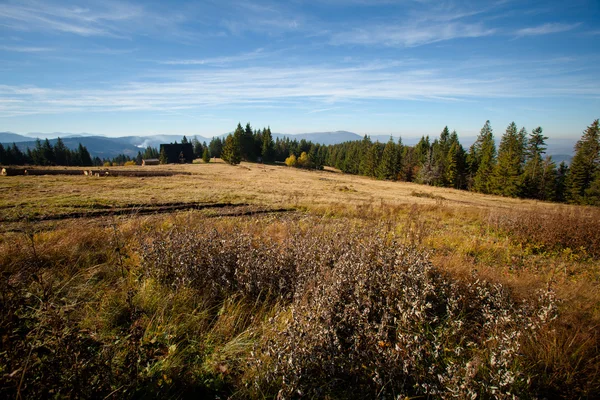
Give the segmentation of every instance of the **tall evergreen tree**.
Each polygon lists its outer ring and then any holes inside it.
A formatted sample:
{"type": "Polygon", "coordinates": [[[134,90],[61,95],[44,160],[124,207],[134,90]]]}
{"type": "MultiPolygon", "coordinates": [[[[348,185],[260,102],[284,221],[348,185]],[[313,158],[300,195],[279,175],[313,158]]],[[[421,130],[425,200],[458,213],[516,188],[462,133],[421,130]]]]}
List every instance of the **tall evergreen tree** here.
{"type": "Polygon", "coordinates": [[[474,150],[474,158],[477,164],[477,168],[473,182],[473,190],[483,193],[491,193],[492,185],[492,175],[495,165],[495,161],[496,151],[493,133],[489,120],[488,119],[482,128],[476,141],[472,147],[474,150]]]}
{"type": "Polygon", "coordinates": [[[78,157],[80,161],[80,166],[92,166],[93,164],[91,156],[86,147],[79,143],[78,149],[77,151],[78,157]]]}
{"type": "Polygon", "coordinates": [[[379,179],[392,180],[396,180],[398,172],[398,168],[397,164],[398,158],[397,153],[397,148],[392,136],[390,138],[385,146],[379,165],[377,169],[377,176],[379,179]]]}
{"type": "MultiPolygon", "coordinates": [[[[243,160],[255,162],[257,156],[254,149],[254,136],[252,128],[248,121],[245,128],[241,133],[238,138],[240,143],[241,155],[243,160]]],[[[237,126],[241,129],[241,124],[237,126]]]]}
{"type": "Polygon", "coordinates": [[[449,140],[450,145],[446,159],[446,164],[445,179],[447,186],[452,187],[457,189],[461,189],[465,187],[466,161],[466,155],[464,149],[458,139],[457,132],[453,131],[449,140]]]}
{"type": "Polygon", "coordinates": [[[553,201],[556,197],[557,185],[558,173],[556,165],[550,156],[546,156],[542,163],[542,170],[540,179],[539,194],[537,198],[541,200],[549,201],[553,201]]]}
{"type": "Polygon", "coordinates": [[[566,183],[566,197],[568,202],[573,203],[586,204],[586,191],[591,187],[592,183],[596,177],[596,173],[600,168],[600,127],[599,120],[595,120],[586,130],[579,141],[575,144],[575,154],[572,160],[568,177],[566,183]]]}
{"type": "Polygon", "coordinates": [[[0,144],[0,165],[10,165],[11,163],[8,156],[9,154],[1,143],[0,144]]]}
{"type": "Polygon", "coordinates": [[[236,165],[240,163],[242,158],[241,155],[241,147],[239,141],[240,136],[235,134],[231,135],[231,134],[226,137],[225,143],[223,147],[221,158],[228,163],[232,165],[236,165]]]}
{"type": "Polygon", "coordinates": [[[192,143],[193,149],[194,158],[196,158],[197,159],[202,157],[203,153],[203,147],[199,140],[198,140],[196,136],[194,136],[191,143],[192,143]]]}
{"type": "Polygon", "coordinates": [[[366,176],[369,176],[371,166],[373,165],[368,165],[369,160],[367,156],[373,144],[369,136],[365,135],[360,143],[358,152],[357,156],[358,166],[358,174],[366,176]]]}
{"type": "Polygon", "coordinates": [[[47,137],[44,141],[42,146],[43,158],[45,160],[44,165],[54,165],[55,163],[55,158],[53,146],[52,146],[47,137]]]}
{"type": "Polygon", "coordinates": [[[70,151],[64,144],[64,143],[60,137],[58,137],[54,147],[54,157],[56,165],[64,166],[69,165],[70,151]]]}
{"type": "Polygon", "coordinates": [[[543,199],[544,195],[542,189],[543,158],[546,149],[545,140],[548,138],[542,134],[542,127],[537,127],[531,133],[527,145],[526,161],[523,174],[523,196],[526,197],[538,199],[543,199]]]}
{"type": "Polygon", "coordinates": [[[502,137],[499,148],[497,161],[493,175],[492,191],[497,194],[512,197],[517,197],[521,194],[522,186],[522,162],[524,155],[524,151],[523,142],[519,133],[518,134],[516,125],[513,121],[507,128],[505,133],[502,137]]]}
{"type": "Polygon", "coordinates": [[[371,146],[366,156],[366,163],[365,176],[376,177],[381,156],[380,150],[380,146],[379,142],[374,142],[371,146]]]}
{"type": "Polygon", "coordinates": [[[213,137],[210,142],[208,146],[209,148],[209,152],[213,158],[214,157],[221,158],[221,156],[223,145],[223,141],[218,137],[213,137]]]}
{"type": "Polygon", "coordinates": [[[273,162],[275,158],[275,154],[274,143],[272,137],[270,126],[268,129],[264,129],[262,133],[262,149],[261,153],[263,162],[268,163],[273,162]]]}
{"type": "Polygon", "coordinates": [[[446,177],[447,159],[450,146],[451,146],[450,139],[450,135],[447,125],[442,131],[439,138],[432,144],[433,158],[433,168],[435,172],[436,178],[433,182],[434,185],[439,186],[447,186],[446,177]]]}
{"type": "Polygon", "coordinates": [[[566,190],[566,180],[569,172],[569,168],[567,164],[563,160],[559,165],[556,176],[555,192],[555,196],[554,200],[558,202],[565,202],[566,190]]]}

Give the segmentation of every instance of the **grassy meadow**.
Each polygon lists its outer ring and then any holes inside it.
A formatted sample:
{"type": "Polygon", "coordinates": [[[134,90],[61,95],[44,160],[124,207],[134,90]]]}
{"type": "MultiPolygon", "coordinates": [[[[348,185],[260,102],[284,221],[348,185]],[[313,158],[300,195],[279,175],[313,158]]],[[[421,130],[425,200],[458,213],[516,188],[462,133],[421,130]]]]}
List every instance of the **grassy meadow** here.
{"type": "Polygon", "coordinates": [[[507,198],[400,182],[380,181],[330,170],[310,171],[280,166],[244,163],[233,166],[218,162],[131,168],[190,172],[170,177],[0,176],[0,268],[0,338],[0,396],[7,398],[187,398],[191,397],[224,398],[600,398],[600,209],[507,198]]]}

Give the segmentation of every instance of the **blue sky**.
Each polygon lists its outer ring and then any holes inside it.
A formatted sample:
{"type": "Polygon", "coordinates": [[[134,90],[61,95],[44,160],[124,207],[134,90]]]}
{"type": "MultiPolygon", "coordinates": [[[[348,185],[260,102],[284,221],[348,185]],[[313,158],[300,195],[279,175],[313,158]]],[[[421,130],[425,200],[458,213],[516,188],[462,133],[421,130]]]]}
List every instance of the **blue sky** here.
{"type": "Polygon", "coordinates": [[[413,137],[424,134],[437,135],[446,124],[463,136],[474,136],[488,118],[498,136],[512,120],[530,130],[539,125],[549,137],[577,137],[600,113],[600,4],[597,0],[545,1],[431,1],[427,0],[215,1],[60,1],[0,0],[0,131],[93,133],[111,136],[156,134],[217,135],[234,129],[238,121],[284,133],[347,130],[363,134],[389,134],[413,137]]]}

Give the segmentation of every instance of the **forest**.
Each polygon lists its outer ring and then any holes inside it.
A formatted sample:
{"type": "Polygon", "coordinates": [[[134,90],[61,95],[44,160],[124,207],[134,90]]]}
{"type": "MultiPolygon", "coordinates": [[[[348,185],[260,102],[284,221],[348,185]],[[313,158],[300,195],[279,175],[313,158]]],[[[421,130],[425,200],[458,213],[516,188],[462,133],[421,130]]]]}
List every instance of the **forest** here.
{"type": "Polygon", "coordinates": [[[294,167],[321,169],[325,166],[336,168],[346,173],[367,176],[379,179],[412,182],[434,186],[455,188],[489,194],[577,204],[600,205],[600,132],[599,121],[595,120],[585,131],[575,147],[575,154],[570,166],[563,162],[558,165],[546,153],[546,138],[540,126],[529,132],[524,128],[518,129],[514,122],[508,125],[497,148],[490,121],[486,121],[474,143],[466,150],[461,144],[457,133],[445,127],[433,142],[428,136],[424,137],[414,146],[403,146],[401,139],[396,143],[392,137],[387,143],[373,142],[366,134],[362,141],[353,141],[335,145],[324,146],[303,140],[299,142],[288,138],[273,141],[270,128],[253,131],[249,123],[244,130],[241,125],[218,146],[213,143],[220,139],[212,140],[209,149],[222,147],[222,154],[217,155],[233,165],[242,161],[257,161],[260,156],[262,162],[280,161],[294,167]]]}

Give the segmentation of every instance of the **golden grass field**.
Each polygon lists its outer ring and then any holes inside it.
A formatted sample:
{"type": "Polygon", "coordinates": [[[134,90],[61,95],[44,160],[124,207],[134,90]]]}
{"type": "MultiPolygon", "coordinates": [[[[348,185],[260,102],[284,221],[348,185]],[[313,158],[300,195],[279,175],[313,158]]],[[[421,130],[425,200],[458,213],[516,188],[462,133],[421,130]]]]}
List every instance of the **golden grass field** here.
{"type": "MultiPolygon", "coordinates": [[[[41,294],[77,280],[77,296],[72,301],[86,311],[73,319],[75,325],[105,339],[115,334],[112,330],[102,331],[110,308],[124,307],[144,296],[128,298],[128,292],[143,293],[153,281],[142,281],[139,275],[126,276],[140,268],[136,237],[180,225],[218,226],[224,232],[235,231],[238,223],[241,231],[283,240],[295,224],[305,231],[316,221],[338,221],[350,231],[374,226],[394,232],[407,245],[424,250],[435,267],[461,279],[477,278],[504,284],[517,299],[532,297],[537,290],[551,287],[558,297],[559,319],[523,350],[534,364],[528,367],[537,374],[539,393],[546,395],[564,384],[567,389],[556,397],[585,397],[599,395],[600,367],[599,335],[600,309],[600,259],[597,246],[600,226],[600,213],[598,209],[514,199],[402,182],[390,182],[343,174],[338,171],[308,171],[281,166],[244,163],[233,167],[217,160],[208,164],[172,165],[144,167],[118,167],[124,169],[184,171],[191,174],[165,177],[23,176],[0,177],[0,217],[3,235],[0,241],[0,259],[8,275],[21,280],[15,270],[47,254],[49,264],[62,268],[68,263],[85,266],[80,273],[64,268],[58,276],[49,269],[23,287],[41,297],[39,310],[47,306],[41,294]],[[135,210],[175,203],[229,203],[224,209],[181,210],[159,215],[139,215],[135,210]],[[84,214],[100,209],[109,211],[124,208],[131,211],[116,216],[84,214]],[[237,207],[251,211],[246,217],[227,217],[228,210],[237,207]],[[280,210],[278,214],[251,215],[253,210],[280,210]],[[81,286],[90,280],[95,282],[94,296],[81,286]],[[278,215],[293,218],[281,226],[275,221],[278,215]],[[97,281],[98,269],[108,276],[105,281],[97,281]],[[64,219],[41,219],[63,215],[64,219]],[[252,228],[254,217],[259,228],[252,228]],[[106,297],[110,293],[117,305],[106,297]]],[[[258,341],[255,323],[243,320],[234,338],[223,332],[221,339],[214,339],[216,332],[229,329],[221,317],[211,328],[212,353],[202,365],[221,377],[225,386],[242,387],[252,374],[244,369],[233,377],[223,378],[233,366],[213,360],[225,354],[249,355],[250,347],[235,348],[246,335],[249,342],[258,341]]],[[[30,351],[25,363],[14,361],[15,371],[1,370],[0,374],[13,374],[21,379],[3,378],[4,393],[27,393],[32,364],[30,351]]],[[[191,301],[187,292],[172,293],[163,288],[157,290],[158,296],[171,297],[173,301],[191,301]]],[[[184,323],[164,309],[160,313],[164,325],[184,323]]],[[[272,312],[263,304],[263,309],[246,311],[264,318],[272,312]]],[[[39,332],[32,330],[23,341],[25,355],[30,342],[39,332]]],[[[194,306],[181,304],[171,309],[194,314],[194,306]]],[[[236,391],[239,397],[261,397],[257,391],[236,391]]],[[[173,379],[165,366],[161,385],[173,379]]],[[[149,324],[145,335],[156,334],[157,324],[149,324]]],[[[233,393],[216,386],[211,393],[233,393]]],[[[249,306],[242,302],[234,304],[241,309],[249,306]]],[[[116,395],[133,396],[117,390],[116,395]]],[[[7,278],[7,288],[14,284],[7,278]]],[[[221,307],[235,307],[230,302],[221,307]]]]}

